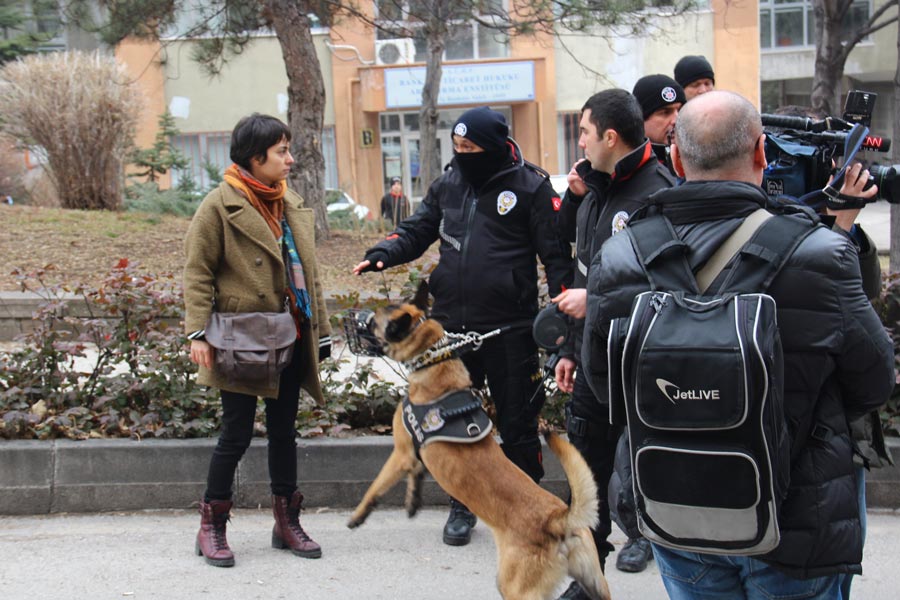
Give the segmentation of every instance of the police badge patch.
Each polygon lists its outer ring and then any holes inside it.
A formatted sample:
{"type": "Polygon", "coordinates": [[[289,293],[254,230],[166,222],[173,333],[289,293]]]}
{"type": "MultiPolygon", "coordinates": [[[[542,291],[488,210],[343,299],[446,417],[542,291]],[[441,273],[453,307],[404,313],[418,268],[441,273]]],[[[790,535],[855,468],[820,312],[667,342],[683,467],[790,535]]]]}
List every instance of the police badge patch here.
{"type": "Polygon", "coordinates": [[[514,192],[506,190],[500,193],[497,199],[497,210],[500,215],[505,215],[511,211],[515,206],[517,202],[517,197],[514,192]]]}
{"type": "Polygon", "coordinates": [[[676,91],[671,86],[667,86],[662,89],[661,94],[662,99],[666,102],[670,103],[674,102],[677,97],[676,91]]]}
{"type": "Polygon", "coordinates": [[[458,123],[454,129],[454,134],[458,135],[464,138],[467,132],[467,126],[463,123],[458,123]]]}
{"type": "Polygon", "coordinates": [[[623,230],[628,221],[629,217],[628,213],[624,211],[619,211],[613,216],[611,224],[612,232],[612,236],[623,230]]]}

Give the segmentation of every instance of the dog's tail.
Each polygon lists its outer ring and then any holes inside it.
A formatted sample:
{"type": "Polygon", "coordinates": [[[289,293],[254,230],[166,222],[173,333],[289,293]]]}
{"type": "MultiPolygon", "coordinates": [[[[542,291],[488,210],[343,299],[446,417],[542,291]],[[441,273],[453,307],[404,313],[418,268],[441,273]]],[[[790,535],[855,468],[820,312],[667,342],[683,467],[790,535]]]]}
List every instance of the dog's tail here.
{"type": "Polygon", "coordinates": [[[572,531],[584,528],[594,528],[599,524],[598,507],[598,488],[591,471],[586,462],[579,452],[572,444],[550,431],[545,431],[544,435],[549,447],[558,458],[567,478],[571,492],[571,500],[567,518],[567,530],[572,531]]]}
{"type": "Polygon", "coordinates": [[[592,600],[609,600],[609,589],[601,569],[598,554],[590,530],[598,525],[598,488],[591,471],[583,457],[573,445],[550,431],[545,431],[544,435],[549,447],[558,458],[567,477],[571,492],[571,500],[565,519],[566,550],[569,575],[573,577],[592,600]]]}

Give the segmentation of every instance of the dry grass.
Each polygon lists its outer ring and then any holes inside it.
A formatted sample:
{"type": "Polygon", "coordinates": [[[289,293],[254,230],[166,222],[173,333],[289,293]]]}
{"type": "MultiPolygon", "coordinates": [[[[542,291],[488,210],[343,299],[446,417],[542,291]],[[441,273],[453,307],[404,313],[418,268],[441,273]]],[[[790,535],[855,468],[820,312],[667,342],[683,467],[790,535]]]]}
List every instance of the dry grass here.
{"type": "MultiPolygon", "coordinates": [[[[0,207],[0,291],[19,290],[18,283],[9,273],[16,267],[29,271],[51,265],[55,267],[48,276],[48,283],[83,281],[92,284],[98,284],[120,258],[127,258],[140,264],[141,269],[150,273],[180,273],[183,267],[183,241],[189,225],[188,219],[178,217],[116,212],[71,210],[16,205],[0,207]]],[[[331,240],[317,244],[317,255],[326,290],[331,293],[376,293],[386,282],[395,297],[408,276],[401,270],[393,270],[384,274],[367,274],[361,277],[352,276],[351,270],[363,257],[365,250],[382,238],[377,232],[362,234],[334,231],[331,240]]],[[[435,257],[432,249],[417,265],[435,257]]]]}

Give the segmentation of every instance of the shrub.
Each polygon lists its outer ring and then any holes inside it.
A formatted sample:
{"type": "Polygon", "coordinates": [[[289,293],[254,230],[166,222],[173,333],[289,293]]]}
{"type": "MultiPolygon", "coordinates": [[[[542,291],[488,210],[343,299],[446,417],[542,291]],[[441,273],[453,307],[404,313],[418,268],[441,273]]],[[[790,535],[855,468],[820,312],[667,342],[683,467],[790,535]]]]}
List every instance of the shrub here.
{"type": "Polygon", "coordinates": [[[0,129],[25,146],[41,146],[46,154],[49,172],[64,208],[97,209],[116,209],[120,206],[124,180],[124,162],[137,121],[141,99],[136,87],[128,82],[123,70],[114,60],[98,53],[62,52],[34,55],[5,65],[0,74],[5,83],[0,88],[0,129]]]}

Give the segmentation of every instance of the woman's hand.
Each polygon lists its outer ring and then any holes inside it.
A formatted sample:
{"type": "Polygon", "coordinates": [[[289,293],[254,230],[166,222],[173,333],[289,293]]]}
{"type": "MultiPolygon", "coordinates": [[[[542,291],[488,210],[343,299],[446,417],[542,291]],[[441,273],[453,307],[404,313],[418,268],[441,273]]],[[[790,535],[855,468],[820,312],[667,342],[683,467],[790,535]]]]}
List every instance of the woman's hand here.
{"type": "Polygon", "coordinates": [[[201,340],[192,340],[190,346],[190,358],[192,362],[208,369],[212,369],[215,353],[215,351],[209,343],[201,340]]]}

